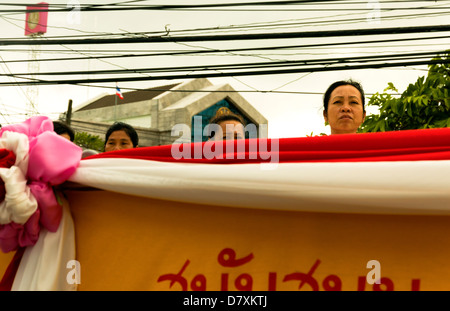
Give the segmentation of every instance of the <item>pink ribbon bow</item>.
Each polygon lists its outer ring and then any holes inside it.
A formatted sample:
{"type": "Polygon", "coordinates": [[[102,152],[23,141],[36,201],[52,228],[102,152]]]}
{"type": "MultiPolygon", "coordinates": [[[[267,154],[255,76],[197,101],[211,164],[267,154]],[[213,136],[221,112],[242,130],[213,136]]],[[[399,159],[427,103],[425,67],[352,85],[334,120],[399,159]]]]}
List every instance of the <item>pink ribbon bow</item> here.
{"type": "Polygon", "coordinates": [[[29,141],[28,162],[26,177],[29,189],[36,200],[38,204],[38,208],[26,222],[25,224],[19,224],[12,221],[7,224],[0,225],[0,247],[4,253],[15,250],[19,247],[24,247],[33,245],[37,242],[41,228],[54,232],[58,229],[62,215],[62,208],[59,204],[53,191],[53,187],[62,183],[68,179],[76,170],[81,159],[82,149],[78,146],[66,139],[60,136],[53,131],[53,121],[44,116],[39,116],[28,119],[21,124],[7,125],[0,130],[0,138],[6,130],[27,135],[29,141]]]}

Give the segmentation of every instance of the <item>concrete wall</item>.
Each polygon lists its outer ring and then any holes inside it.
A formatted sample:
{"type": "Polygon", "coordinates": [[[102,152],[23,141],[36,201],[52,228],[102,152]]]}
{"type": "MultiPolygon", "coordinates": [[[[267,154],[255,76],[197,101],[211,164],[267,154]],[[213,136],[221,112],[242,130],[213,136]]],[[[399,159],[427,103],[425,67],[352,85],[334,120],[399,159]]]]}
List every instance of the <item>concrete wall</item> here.
{"type": "MultiPolygon", "coordinates": [[[[104,122],[124,119],[136,117],[136,116],[149,115],[151,114],[152,100],[146,100],[133,103],[123,104],[115,106],[106,107],[81,111],[75,111],[71,114],[73,119],[88,121],[93,122],[104,122]]],[[[148,126],[151,127],[150,123],[148,126]]]]}

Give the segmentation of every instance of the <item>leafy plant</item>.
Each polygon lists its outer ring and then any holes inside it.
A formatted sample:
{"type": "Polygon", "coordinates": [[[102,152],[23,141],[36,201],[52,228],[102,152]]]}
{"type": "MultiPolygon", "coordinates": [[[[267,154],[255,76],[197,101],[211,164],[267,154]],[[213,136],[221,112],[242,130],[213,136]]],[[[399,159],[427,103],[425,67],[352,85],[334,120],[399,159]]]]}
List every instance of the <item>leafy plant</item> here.
{"type": "Polygon", "coordinates": [[[104,140],[99,137],[99,136],[90,134],[85,132],[76,132],[74,142],[76,144],[84,149],[90,149],[102,152],[104,147],[104,140]]]}
{"type": "Polygon", "coordinates": [[[306,137],[322,136],[327,136],[327,134],[325,133],[320,133],[317,135],[313,133],[313,131],[309,134],[311,135],[306,134],[306,137]]]}
{"type": "Polygon", "coordinates": [[[382,93],[376,93],[369,99],[368,106],[377,106],[379,113],[367,116],[364,122],[361,126],[359,132],[370,132],[391,131],[411,129],[417,129],[450,127],[450,98],[449,94],[450,84],[450,51],[443,55],[439,55],[432,60],[441,62],[430,64],[427,76],[419,77],[414,84],[410,84],[400,97],[396,97],[393,92],[398,93],[398,91],[390,81],[382,93]]]}

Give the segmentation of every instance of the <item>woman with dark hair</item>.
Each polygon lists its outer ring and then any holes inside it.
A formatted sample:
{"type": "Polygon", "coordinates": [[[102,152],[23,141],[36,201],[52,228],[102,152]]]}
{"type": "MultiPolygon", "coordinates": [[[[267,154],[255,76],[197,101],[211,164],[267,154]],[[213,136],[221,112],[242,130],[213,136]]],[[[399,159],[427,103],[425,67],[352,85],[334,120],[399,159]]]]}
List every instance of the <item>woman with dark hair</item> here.
{"type": "Polygon", "coordinates": [[[361,84],[352,80],[344,80],[335,82],[329,86],[324,95],[324,108],[323,115],[325,120],[330,126],[331,130],[331,134],[344,134],[357,133],[358,128],[364,121],[366,115],[365,106],[365,96],[361,84]]]}
{"type": "Polygon", "coordinates": [[[72,142],[74,142],[75,137],[75,133],[73,129],[67,124],[63,122],[59,121],[53,121],[54,132],[55,132],[59,135],[71,141],[72,142]]]}
{"type": "Polygon", "coordinates": [[[105,138],[105,143],[104,150],[109,151],[127,149],[134,148],[138,147],[138,135],[135,129],[130,125],[126,123],[120,122],[116,122],[110,126],[106,133],[105,138]]]}

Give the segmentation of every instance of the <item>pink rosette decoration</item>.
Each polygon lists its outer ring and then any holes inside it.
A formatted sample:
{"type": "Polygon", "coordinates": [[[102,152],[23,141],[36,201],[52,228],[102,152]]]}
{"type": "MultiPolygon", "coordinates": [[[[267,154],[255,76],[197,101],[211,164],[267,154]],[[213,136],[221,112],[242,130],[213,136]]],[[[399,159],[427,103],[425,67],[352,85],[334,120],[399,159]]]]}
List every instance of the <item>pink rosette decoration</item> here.
{"type": "Polygon", "coordinates": [[[65,138],[56,134],[53,130],[53,121],[43,115],[29,119],[19,124],[4,126],[0,131],[0,147],[13,151],[16,157],[16,163],[9,168],[0,168],[0,176],[5,186],[5,200],[0,203],[0,247],[3,252],[13,251],[20,247],[24,247],[34,245],[38,239],[40,230],[44,228],[53,233],[58,229],[62,215],[62,208],[59,204],[53,191],[53,187],[66,181],[76,170],[81,159],[82,149],[65,138]]]}

